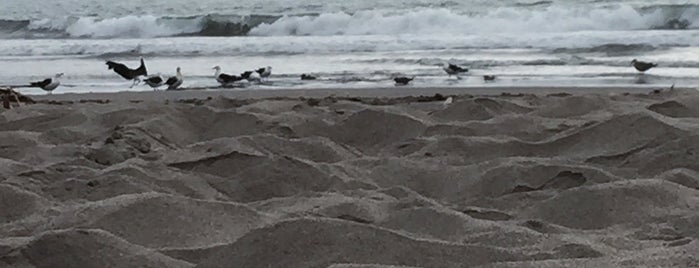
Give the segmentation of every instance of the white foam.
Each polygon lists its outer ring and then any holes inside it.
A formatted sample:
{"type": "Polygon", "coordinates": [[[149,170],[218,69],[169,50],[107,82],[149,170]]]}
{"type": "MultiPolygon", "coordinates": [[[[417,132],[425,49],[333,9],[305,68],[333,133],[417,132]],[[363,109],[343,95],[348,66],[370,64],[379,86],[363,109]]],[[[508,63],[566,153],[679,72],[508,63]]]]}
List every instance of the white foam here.
{"type": "Polygon", "coordinates": [[[67,27],[66,31],[70,36],[75,37],[112,38],[116,37],[125,38],[141,38],[165,36],[169,36],[199,31],[200,27],[198,23],[182,24],[163,23],[159,18],[150,15],[144,16],[128,16],[101,20],[91,17],[84,17],[79,19],[67,27]]]}
{"type": "Polygon", "coordinates": [[[660,10],[643,15],[629,5],[619,5],[602,9],[575,8],[567,6],[552,6],[542,10],[501,8],[481,14],[464,14],[445,9],[426,9],[396,13],[388,13],[381,11],[363,11],[352,14],[342,13],[330,13],[317,16],[286,16],[270,24],[262,24],[251,30],[251,35],[272,36],[277,35],[373,35],[396,34],[433,34],[437,33],[450,34],[518,33],[565,32],[607,30],[645,30],[664,23],[666,19],[660,10]]]}

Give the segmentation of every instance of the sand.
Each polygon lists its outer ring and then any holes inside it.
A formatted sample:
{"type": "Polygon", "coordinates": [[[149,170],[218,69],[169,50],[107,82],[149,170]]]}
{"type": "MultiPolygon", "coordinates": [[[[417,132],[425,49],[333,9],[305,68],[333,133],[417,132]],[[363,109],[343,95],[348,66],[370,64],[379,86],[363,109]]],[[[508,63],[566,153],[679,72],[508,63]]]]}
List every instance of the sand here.
{"type": "Polygon", "coordinates": [[[0,267],[331,267],[335,268],[448,267],[699,267],[699,91],[686,89],[663,90],[614,88],[478,89],[404,89],[281,91],[277,90],[157,92],[33,96],[39,103],[2,111],[0,115],[0,267]],[[447,96],[453,96],[453,104],[443,104],[447,96]]]}

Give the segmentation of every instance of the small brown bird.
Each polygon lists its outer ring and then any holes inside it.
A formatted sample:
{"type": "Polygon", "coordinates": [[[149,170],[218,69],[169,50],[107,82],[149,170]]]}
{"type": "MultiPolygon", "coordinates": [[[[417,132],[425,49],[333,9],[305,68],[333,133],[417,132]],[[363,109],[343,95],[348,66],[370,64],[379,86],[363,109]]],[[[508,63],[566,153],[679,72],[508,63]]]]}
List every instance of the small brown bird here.
{"type": "Polygon", "coordinates": [[[655,67],[659,66],[655,63],[654,63],[639,61],[637,59],[633,59],[631,62],[631,65],[636,69],[641,72],[644,72],[654,67],[655,67]]]}
{"type": "Polygon", "coordinates": [[[406,85],[413,80],[414,80],[415,76],[411,77],[398,77],[394,78],[396,85],[406,85]]]}
{"type": "Polygon", "coordinates": [[[494,81],[496,78],[496,76],[494,75],[484,75],[483,78],[485,81],[494,81]]]}

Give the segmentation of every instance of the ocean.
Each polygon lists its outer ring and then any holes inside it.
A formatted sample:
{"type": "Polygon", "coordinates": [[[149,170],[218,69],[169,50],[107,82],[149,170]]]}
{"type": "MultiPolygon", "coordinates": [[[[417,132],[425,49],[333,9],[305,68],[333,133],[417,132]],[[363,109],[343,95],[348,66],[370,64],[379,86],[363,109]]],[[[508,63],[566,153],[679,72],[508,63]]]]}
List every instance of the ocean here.
{"type": "MultiPolygon", "coordinates": [[[[104,60],[114,60],[137,68],[139,56],[144,56],[150,74],[174,75],[176,66],[182,68],[186,88],[214,88],[219,85],[213,78],[213,66],[220,65],[225,73],[235,74],[265,66],[273,66],[273,77],[260,84],[241,84],[239,88],[256,89],[393,87],[392,77],[405,75],[417,77],[411,86],[428,87],[549,86],[633,86],[664,87],[672,85],[689,87],[699,85],[699,5],[696,1],[650,0],[639,1],[571,0],[547,1],[501,0],[441,1],[413,0],[288,0],[284,1],[160,0],[1,0],[0,5],[0,85],[18,85],[45,78],[63,71],[62,85],[55,93],[78,92],[109,92],[129,90],[153,90],[146,86],[127,88],[130,84],[105,67],[104,60]],[[446,61],[467,67],[471,71],[461,79],[447,76],[439,66],[446,61]],[[655,62],[660,65],[641,76],[630,65],[632,59],[655,62]],[[303,72],[320,78],[313,81],[302,81],[298,78],[303,72]],[[482,75],[496,75],[496,81],[484,82],[482,75]]],[[[40,89],[21,89],[22,92],[44,94],[40,89]]]]}

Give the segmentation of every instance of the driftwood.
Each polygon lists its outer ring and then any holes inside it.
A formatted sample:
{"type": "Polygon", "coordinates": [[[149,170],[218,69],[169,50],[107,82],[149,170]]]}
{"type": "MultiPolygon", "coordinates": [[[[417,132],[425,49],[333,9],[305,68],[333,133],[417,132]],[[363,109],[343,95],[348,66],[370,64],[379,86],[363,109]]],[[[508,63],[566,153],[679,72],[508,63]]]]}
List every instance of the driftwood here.
{"type": "Polygon", "coordinates": [[[20,107],[22,103],[29,104],[36,103],[33,99],[18,92],[17,92],[11,88],[7,87],[0,87],[0,99],[2,103],[3,108],[7,109],[11,109],[14,102],[20,107]]]}

